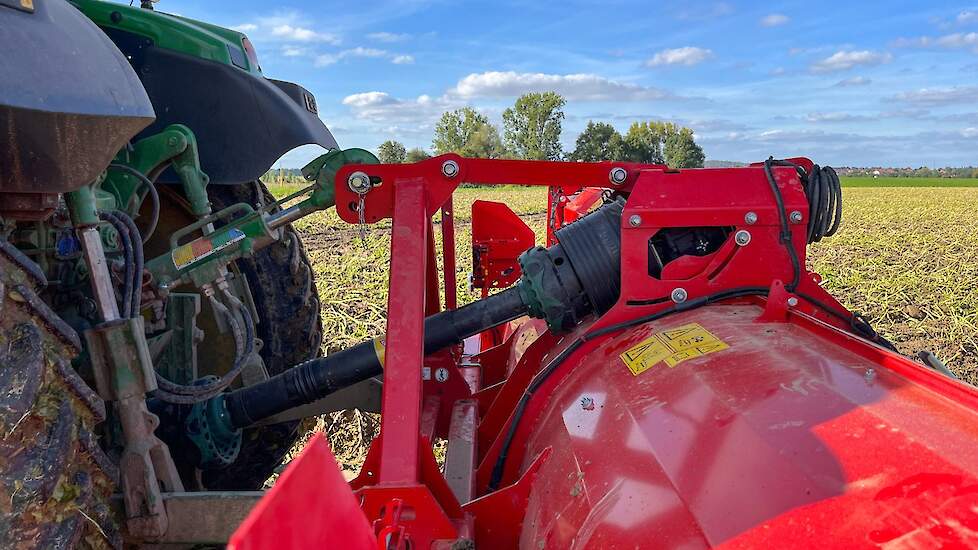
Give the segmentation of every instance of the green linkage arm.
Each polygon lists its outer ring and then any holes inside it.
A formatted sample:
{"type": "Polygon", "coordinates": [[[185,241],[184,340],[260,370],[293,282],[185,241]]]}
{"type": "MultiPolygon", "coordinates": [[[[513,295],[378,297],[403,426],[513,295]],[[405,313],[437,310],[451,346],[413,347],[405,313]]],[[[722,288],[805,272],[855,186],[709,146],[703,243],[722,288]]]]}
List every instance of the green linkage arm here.
{"type": "Polygon", "coordinates": [[[281,227],[305,216],[334,206],[335,199],[334,180],[337,171],[346,164],[375,164],[379,162],[374,155],[363,149],[333,150],[310,162],[302,170],[303,176],[314,184],[306,188],[257,210],[243,202],[203,217],[194,223],[173,233],[170,242],[170,251],[150,260],[145,267],[151,272],[155,284],[164,290],[187,282],[199,287],[220,278],[220,269],[236,259],[249,256],[282,237],[281,227]],[[223,221],[227,223],[213,232],[181,245],[182,239],[217,221],[223,221]],[[305,198],[291,206],[280,210],[283,205],[305,196],[305,198]]]}

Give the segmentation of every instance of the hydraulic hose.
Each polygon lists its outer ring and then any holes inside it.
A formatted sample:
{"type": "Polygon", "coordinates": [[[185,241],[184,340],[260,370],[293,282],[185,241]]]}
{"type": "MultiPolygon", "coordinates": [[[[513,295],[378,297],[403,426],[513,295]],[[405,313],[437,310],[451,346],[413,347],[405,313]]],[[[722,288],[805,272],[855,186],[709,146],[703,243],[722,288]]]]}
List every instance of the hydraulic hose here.
{"type": "MultiPolygon", "coordinates": [[[[224,398],[233,428],[240,428],[300,405],[314,401],[340,389],[381,374],[383,370],[383,342],[374,338],[328,356],[308,361],[260,383],[228,393],[224,398]]],[[[526,314],[527,308],[516,286],[474,303],[430,316],[424,321],[424,349],[426,355],[459,343],[468,337],[526,314]]]]}

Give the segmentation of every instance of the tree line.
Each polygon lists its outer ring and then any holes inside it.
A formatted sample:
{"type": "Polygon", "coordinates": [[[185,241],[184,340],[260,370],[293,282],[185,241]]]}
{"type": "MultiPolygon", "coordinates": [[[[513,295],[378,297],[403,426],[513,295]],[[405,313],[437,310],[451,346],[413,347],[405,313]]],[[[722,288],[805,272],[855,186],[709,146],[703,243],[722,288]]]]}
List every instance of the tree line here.
{"type": "MultiPolygon", "coordinates": [[[[436,155],[453,152],[466,157],[483,158],[507,158],[537,160],[565,160],[591,162],[607,160],[665,164],[673,168],[702,167],[705,159],[702,147],[696,143],[692,130],[669,122],[649,121],[632,123],[623,136],[609,123],[590,121],[578,137],[573,151],[565,154],[560,140],[566,100],[556,92],[526,93],[502,113],[503,134],[484,115],[469,107],[445,112],[436,124],[431,148],[436,155]]],[[[387,140],[378,149],[378,158],[385,163],[417,162],[432,156],[422,148],[407,149],[399,141],[387,140]]]]}

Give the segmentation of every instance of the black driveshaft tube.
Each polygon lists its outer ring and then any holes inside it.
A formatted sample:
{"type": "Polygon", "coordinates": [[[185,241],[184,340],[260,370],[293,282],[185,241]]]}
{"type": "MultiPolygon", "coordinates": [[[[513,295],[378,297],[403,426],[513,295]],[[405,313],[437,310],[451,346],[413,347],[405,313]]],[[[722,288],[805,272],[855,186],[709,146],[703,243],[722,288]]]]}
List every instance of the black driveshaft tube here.
{"type": "MultiPolygon", "coordinates": [[[[454,310],[442,312],[426,318],[424,324],[424,354],[428,355],[460,342],[466,338],[526,314],[545,319],[551,330],[558,332],[569,330],[584,317],[593,313],[602,314],[616,302],[620,289],[620,225],[624,200],[619,198],[555,232],[559,243],[548,248],[534,247],[519,258],[523,273],[518,284],[497,294],[454,310]]],[[[305,362],[266,381],[223,395],[233,429],[241,428],[287,410],[319,399],[333,392],[383,373],[383,344],[374,339],[325,357],[305,362]]]]}
{"type": "MultiPolygon", "coordinates": [[[[333,392],[383,373],[381,344],[375,340],[369,340],[328,356],[308,361],[260,383],[228,393],[224,397],[233,428],[242,428],[268,417],[321,398],[333,392]]],[[[424,323],[424,351],[427,355],[461,342],[468,337],[526,314],[528,308],[521,297],[518,287],[513,287],[474,303],[427,317],[424,323]]]]}

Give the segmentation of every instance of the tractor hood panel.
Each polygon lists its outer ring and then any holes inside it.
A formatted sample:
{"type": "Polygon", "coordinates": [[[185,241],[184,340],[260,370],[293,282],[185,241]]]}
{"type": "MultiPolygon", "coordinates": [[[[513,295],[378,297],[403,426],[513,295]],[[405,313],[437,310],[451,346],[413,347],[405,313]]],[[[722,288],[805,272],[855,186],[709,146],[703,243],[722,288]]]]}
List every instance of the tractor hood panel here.
{"type": "Polygon", "coordinates": [[[756,320],[762,309],[751,304],[702,307],[626,331],[562,366],[567,376],[544,384],[535,397],[551,404],[535,424],[524,458],[524,468],[547,446],[554,450],[534,482],[520,545],[527,548],[616,548],[649,547],[694,548],[719,546],[740,547],[817,546],[829,540],[840,547],[876,545],[899,539],[915,547],[932,547],[949,540],[963,540],[967,547],[978,542],[978,481],[967,472],[978,471],[978,412],[951,400],[928,383],[958,385],[920,366],[920,372],[896,373],[835,343],[797,323],[761,323],[756,320]]]}

